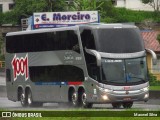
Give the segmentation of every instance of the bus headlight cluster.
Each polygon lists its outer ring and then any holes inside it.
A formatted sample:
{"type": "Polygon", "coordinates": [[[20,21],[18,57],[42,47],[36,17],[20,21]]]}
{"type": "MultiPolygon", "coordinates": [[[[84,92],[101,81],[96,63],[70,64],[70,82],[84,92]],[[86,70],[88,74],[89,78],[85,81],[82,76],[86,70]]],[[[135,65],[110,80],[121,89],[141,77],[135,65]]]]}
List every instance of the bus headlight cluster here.
{"type": "Polygon", "coordinates": [[[146,87],[142,89],[144,92],[148,91],[149,89],[150,88],[146,87]]]}
{"type": "Polygon", "coordinates": [[[106,95],[102,95],[102,99],[104,100],[108,100],[108,96],[106,95]]]}
{"type": "Polygon", "coordinates": [[[104,88],[99,87],[97,88],[103,92],[112,92],[112,90],[104,88]]]}

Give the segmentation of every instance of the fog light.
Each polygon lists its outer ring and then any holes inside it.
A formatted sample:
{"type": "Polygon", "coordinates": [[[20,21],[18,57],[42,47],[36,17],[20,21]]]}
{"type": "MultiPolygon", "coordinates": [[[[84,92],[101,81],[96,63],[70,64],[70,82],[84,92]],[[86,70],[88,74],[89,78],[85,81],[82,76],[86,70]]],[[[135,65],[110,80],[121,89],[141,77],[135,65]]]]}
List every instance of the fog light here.
{"type": "Polygon", "coordinates": [[[102,96],[103,100],[108,100],[108,96],[106,95],[104,95],[102,96]]]}
{"type": "Polygon", "coordinates": [[[149,94],[145,94],[144,97],[145,99],[149,97],[149,94]]]}

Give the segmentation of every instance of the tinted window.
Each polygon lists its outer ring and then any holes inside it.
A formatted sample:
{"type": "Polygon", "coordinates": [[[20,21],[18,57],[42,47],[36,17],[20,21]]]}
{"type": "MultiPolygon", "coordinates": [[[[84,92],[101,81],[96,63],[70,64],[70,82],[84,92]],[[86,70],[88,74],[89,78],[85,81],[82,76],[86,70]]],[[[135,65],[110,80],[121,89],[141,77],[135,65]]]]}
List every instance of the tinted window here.
{"type": "Polygon", "coordinates": [[[85,47],[89,49],[96,49],[95,46],[95,40],[93,35],[91,31],[92,30],[85,30],[81,33],[81,37],[83,48],[85,48],[85,47]]]}
{"type": "Polygon", "coordinates": [[[61,65],[57,66],[39,66],[29,67],[29,69],[30,77],[31,81],[36,82],[64,82],[71,81],[69,82],[77,81],[75,82],[80,81],[84,81],[84,75],[83,70],[77,67],[69,65],[61,65]]]}
{"type": "Polygon", "coordinates": [[[3,11],[3,4],[0,4],[0,13],[4,12],[3,11]]]}
{"type": "Polygon", "coordinates": [[[141,39],[140,32],[136,27],[136,29],[132,28],[122,28],[116,29],[112,28],[110,29],[101,29],[97,30],[97,35],[98,41],[97,39],[98,47],[98,51],[102,52],[115,53],[130,53],[142,51],[144,50],[143,40],[141,39]]]}
{"type": "Polygon", "coordinates": [[[71,31],[60,31],[54,32],[42,33],[30,34],[22,35],[8,36],[6,40],[6,48],[7,52],[12,53],[30,52],[48,51],[59,50],[73,50],[79,53],[80,53],[80,51],[79,47],[77,34],[74,33],[76,32],[69,30],[71,31]]]}

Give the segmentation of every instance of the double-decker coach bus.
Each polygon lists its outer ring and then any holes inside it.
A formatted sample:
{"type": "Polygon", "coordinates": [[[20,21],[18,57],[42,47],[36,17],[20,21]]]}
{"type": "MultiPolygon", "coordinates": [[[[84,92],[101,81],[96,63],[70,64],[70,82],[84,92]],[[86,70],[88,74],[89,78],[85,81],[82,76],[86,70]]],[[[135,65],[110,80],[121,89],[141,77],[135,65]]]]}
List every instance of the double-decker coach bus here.
{"type": "MultiPolygon", "coordinates": [[[[6,36],[6,82],[8,99],[14,101],[20,101],[23,106],[41,106],[45,103],[50,102],[67,102],[75,106],[82,106],[86,108],[91,108],[94,103],[111,103],[114,108],[119,108],[121,105],[125,108],[131,108],[134,101],[147,101],[149,98],[149,83],[147,71],[146,52],[143,41],[141,37],[139,29],[135,26],[131,25],[115,24],[97,24],[93,25],[86,25],[48,29],[43,29],[8,33],[6,36]]],[[[152,50],[147,50],[152,54],[155,59],[156,57],[152,50]]]]}

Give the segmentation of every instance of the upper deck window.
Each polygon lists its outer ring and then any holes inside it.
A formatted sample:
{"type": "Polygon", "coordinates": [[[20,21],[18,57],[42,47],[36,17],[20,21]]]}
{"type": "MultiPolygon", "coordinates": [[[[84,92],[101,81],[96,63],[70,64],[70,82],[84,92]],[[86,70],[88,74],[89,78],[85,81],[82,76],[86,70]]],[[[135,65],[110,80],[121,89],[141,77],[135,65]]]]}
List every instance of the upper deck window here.
{"type": "Polygon", "coordinates": [[[102,52],[115,53],[130,53],[142,51],[144,50],[144,47],[142,38],[141,38],[139,30],[136,28],[111,28],[107,29],[100,29],[96,30],[97,34],[97,45],[98,51],[102,52]]]}
{"type": "Polygon", "coordinates": [[[51,32],[41,33],[27,34],[21,35],[7,36],[6,41],[6,51],[9,53],[15,53],[32,52],[48,51],[61,50],[73,50],[79,53],[80,53],[79,45],[78,41],[78,37],[74,30],[68,30],[66,31],[59,31],[51,32]]]}

